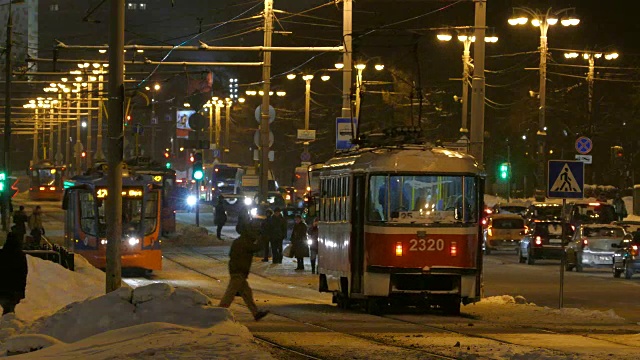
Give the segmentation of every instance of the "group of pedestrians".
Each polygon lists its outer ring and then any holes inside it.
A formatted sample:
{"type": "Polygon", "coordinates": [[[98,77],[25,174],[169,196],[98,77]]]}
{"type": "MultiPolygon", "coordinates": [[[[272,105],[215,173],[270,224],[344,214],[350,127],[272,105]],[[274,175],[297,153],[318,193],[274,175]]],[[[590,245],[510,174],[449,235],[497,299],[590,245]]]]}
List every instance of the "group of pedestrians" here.
{"type": "Polygon", "coordinates": [[[13,213],[13,222],[14,224],[11,228],[11,233],[15,234],[22,242],[27,232],[27,225],[28,227],[31,238],[32,245],[36,246],[36,247],[40,245],[42,237],[45,233],[42,218],[42,210],[39,205],[35,207],[30,216],[26,213],[24,206],[20,206],[18,210],[13,213]]]}

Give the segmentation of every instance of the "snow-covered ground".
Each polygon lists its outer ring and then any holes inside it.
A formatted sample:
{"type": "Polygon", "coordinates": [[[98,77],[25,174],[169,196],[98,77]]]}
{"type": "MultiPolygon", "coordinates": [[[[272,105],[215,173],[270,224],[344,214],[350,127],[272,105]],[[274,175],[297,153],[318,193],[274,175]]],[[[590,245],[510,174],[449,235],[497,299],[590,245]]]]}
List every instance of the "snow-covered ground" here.
{"type": "Polygon", "coordinates": [[[42,260],[28,256],[29,272],[25,299],[17,306],[15,314],[8,314],[0,318],[0,356],[42,349],[16,358],[43,359],[76,359],[153,358],[155,354],[162,354],[163,358],[188,358],[271,359],[269,355],[259,350],[252,341],[252,336],[246,327],[234,321],[233,315],[229,310],[212,306],[212,300],[197,290],[185,288],[174,288],[162,282],[134,289],[125,286],[104,296],[105,274],[87,264],[77,257],[78,272],[71,272],[52,262],[42,260]]]}

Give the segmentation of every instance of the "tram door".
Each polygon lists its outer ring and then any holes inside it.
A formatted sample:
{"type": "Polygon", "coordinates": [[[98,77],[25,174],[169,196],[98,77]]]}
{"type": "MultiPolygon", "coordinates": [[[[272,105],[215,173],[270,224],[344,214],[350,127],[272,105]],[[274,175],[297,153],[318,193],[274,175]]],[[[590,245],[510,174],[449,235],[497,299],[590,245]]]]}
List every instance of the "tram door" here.
{"type": "Polygon", "coordinates": [[[364,216],[365,212],[366,182],[366,177],[363,175],[355,175],[353,178],[351,214],[351,237],[351,275],[352,273],[351,290],[352,293],[363,293],[364,254],[364,216]]]}

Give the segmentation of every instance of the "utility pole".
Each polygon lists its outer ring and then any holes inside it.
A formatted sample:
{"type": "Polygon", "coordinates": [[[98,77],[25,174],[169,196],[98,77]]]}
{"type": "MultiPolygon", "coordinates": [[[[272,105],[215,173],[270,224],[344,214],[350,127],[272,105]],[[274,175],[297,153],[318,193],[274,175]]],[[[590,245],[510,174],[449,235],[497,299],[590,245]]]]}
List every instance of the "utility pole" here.
{"type": "Polygon", "coordinates": [[[74,146],[74,155],[76,159],[75,164],[75,168],[74,173],[79,176],[82,172],[82,159],[81,154],[83,150],[83,146],[81,140],[81,88],[80,84],[77,85],[76,102],[77,115],[76,130],[76,142],[74,146]]]}
{"type": "Polygon", "coordinates": [[[105,157],[102,149],[103,147],[103,98],[103,80],[104,66],[101,66],[99,71],[100,71],[98,78],[98,107],[97,128],[97,140],[95,157],[95,161],[104,161],[105,157]]]}
{"type": "Polygon", "coordinates": [[[215,141],[216,149],[220,149],[221,147],[221,108],[222,106],[220,102],[217,102],[214,104],[215,108],[215,141]]]}
{"type": "Polygon", "coordinates": [[[108,105],[110,118],[108,122],[108,195],[106,201],[107,238],[106,279],[106,292],[116,291],[121,285],[121,259],[120,250],[122,234],[122,197],[120,196],[122,189],[123,146],[124,98],[124,34],[125,0],[110,0],[109,53],[109,60],[108,105]]]}
{"type": "Polygon", "coordinates": [[[484,75],[485,65],[485,44],[486,22],[486,0],[474,0],[475,4],[475,21],[474,30],[476,40],[474,44],[475,61],[472,82],[471,124],[471,141],[470,152],[476,159],[480,166],[484,167],[483,151],[484,149],[484,113],[485,91],[485,79],[484,75]]]}
{"type": "Polygon", "coordinates": [[[471,36],[467,35],[463,43],[464,48],[462,58],[463,65],[462,88],[462,122],[460,130],[461,135],[466,137],[469,133],[468,124],[468,95],[470,71],[469,72],[471,56],[470,56],[471,36]]]}
{"type": "Polygon", "coordinates": [[[352,69],[352,55],[353,51],[352,46],[352,4],[353,0],[343,0],[343,40],[344,44],[343,57],[343,81],[342,96],[343,98],[341,116],[345,118],[352,116],[351,105],[351,101],[352,69]]]}
{"type": "Polygon", "coordinates": [[[92,110],[91,112],[93,94],[92,83],[91,79],[87,79],[88,85],[87,83],[88,88],[87,103],[88,112],[87,119],[87,148],[86,165],[87,169],[91,168],[92,164],[92,110]]]}
{"type": "MultiPolygon", "coordinates": [[[[13,30],[12,15],[12,0],[9,1],[8,16],[6,34],[5,63],[5,110],[4,139],[3,149],[4,153],[3,160],[4,164],[3,169],[7,178],[11,175],[11,150],[10,146],[11,136],[11,92],[12,70],[12,34],[13,30]]],[[[10,199],[3,194],[0,200],[2,203],[1,210],[2,230],[7,231],[9,227],[9,214],[8,214],[10,199]]]]}
{"type": "MultiPolygon", "coordinates": [[[[269,101],[271,69],[271,51],[266,49],[263,53],[263,66],[262,70],[263,92],[261,110],[260,133],[260,174],[259,178],[260,190],[260,202],[266,201],[268,192],[269,156],[269,101]]],[[[264,5],[264,47],[271,47],[273,27],[273,0],[265,0],[264,5]]]]}
{"type": "Polygon", "coordinates": [[[59,104],[58,108],[57,125],[58,123],[57,142],[55,158],[55,165],[62,165],[63,160],[62,149],[62,111],[63,103],[62,98],[63,94],[61,88],[58,93],[58,104],[59,104]]]}
{"type": "Polygon", "coordinates": [[[230,137],[230,126],[231,116],[230,114],[232,103],[231,101],[227,101],[225,108],[225,118],[224,141],[224,154],[221,153],[222,158],[223,156],[224,161],[228,161],[226,153],[229,152],[230,144],[229,145],[230,137]]]}
{"type": "MultiPolygon", "coordinates": [[[[67,166],[67,168],[70,168],[71,162],[71,154],[70,150],[71,144],[70,138],[71,132],[71,120],[67,120],[66,122],[65,143],[65,163],[67,166]]],[[[70,98],[70,93],[67,93],[66,98],[66,108],[69,109],[71,105],[70,98]]]]}
{"type": "Polygon", "coordinates": [[[33,139],[32,158],[32,165],[34,165],[39,162],[38,140],[38,126],[39,116],[38,107],[36,107],[34,113],[34,135],[33,139]]]}
{"type": "MultiPolygon", "coordinates": [[[[313,75],[306,75],[302,77],[305,81],[305,108],[304,129],[309,131],[310,115],[310,111],[311,89],[311,80],[313,79],[313,75]]],[[[308,153],[309,149],[309,142],[308,140],[304,142],[303,151],[304,153],[308,153]]]]}

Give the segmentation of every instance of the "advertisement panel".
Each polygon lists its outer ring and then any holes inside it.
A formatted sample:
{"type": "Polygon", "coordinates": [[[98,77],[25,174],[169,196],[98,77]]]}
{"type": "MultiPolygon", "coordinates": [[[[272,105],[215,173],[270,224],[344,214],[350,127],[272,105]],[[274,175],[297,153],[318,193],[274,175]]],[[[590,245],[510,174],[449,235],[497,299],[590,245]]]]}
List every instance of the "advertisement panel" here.
{"type": "Polygon", "coordinates": [[[196,112],[193,110],[186,110],[182,109],[177,111],[176,122],[176,138],[189,139],[189,132],[193,130],[189,127],[189,117],[196,112]]]}

